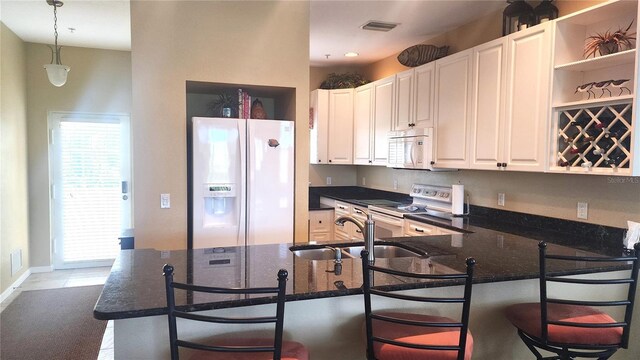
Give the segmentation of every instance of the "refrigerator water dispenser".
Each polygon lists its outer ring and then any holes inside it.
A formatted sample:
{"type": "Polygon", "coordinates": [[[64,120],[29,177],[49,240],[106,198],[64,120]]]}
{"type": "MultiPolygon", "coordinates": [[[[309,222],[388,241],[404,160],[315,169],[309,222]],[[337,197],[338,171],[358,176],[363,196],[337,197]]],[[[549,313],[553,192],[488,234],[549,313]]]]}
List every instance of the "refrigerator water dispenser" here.
{"type": "Polygon", "coordinates": [[[204,208],[203,227],[233,226],[237,225],[238,216],[237,211],[238,207],[235,206],[236,200],[236,188],[235,184],[221,183],[206,183],[203,187],[204,208]]]}

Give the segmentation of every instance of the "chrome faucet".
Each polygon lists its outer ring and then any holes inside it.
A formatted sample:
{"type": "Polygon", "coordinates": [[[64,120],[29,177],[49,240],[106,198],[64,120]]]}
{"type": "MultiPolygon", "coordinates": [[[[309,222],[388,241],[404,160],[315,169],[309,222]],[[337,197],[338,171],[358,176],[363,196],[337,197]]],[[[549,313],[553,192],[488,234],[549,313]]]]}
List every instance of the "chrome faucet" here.
{"type": "Polygon", "coordinates": [[[368,251],[368,262],[373,263],[375,259],[374,252],[374,235],[375,223],[372,218],[371,214],[367,214],[367,218],[364,224],[360,221],[351,216],[342,216],[335,220],[335,224],[339,226],[344,226],[344,223],[348,221],[356,225],[362,233],[364,238],[364,249],[368,251]]]}

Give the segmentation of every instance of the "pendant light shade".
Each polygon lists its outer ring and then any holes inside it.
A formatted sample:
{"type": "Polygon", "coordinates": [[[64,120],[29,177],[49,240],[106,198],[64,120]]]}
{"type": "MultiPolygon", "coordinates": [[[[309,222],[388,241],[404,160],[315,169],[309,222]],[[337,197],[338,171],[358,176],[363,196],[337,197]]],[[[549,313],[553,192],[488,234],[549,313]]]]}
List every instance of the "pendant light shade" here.
{"type": "Polygon", "coordinates": [[[48,78],[51,84],[57,87],[61,87],[66,83],[67,79],[67,75],[70,70],[69,66],[57,64],[48,64],[43,66],[47,73],[48,78]]]}
{"type": "Polygon", "coordinates": [[[57,8],[62,6],[64,2],[57,0],[46,0],[47,4],[53,6],[54,14],[54,47],[50,46],[52,54],[51,64],[44,65],[49,80],[51,84],[57,87],[63,86],[67,80],[67,75],[70,70],[70,67],[62,64],[60,57],[61,46],[59,47],[57,43],[58,34],[57,29],[57,8]]]}

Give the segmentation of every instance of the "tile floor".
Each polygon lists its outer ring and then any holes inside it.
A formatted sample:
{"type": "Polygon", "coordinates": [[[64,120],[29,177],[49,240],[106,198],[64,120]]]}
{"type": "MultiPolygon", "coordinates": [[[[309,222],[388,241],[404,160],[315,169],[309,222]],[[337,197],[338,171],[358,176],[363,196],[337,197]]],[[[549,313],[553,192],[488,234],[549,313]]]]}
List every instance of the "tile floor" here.
{"type": "MultiPolygon", "coordinates": [[[[111,267],[100,267],[96,268],[87,268],[64,270],[58,270],[51,272],[31,274],[6,300],[0,303],[0,312],[4,310],[22,291],[31,290],[37,290],[68,287],[99,285],[104,284],[110,271],[111,267]]],[[[113,329],[113,321],[109,321],[103,338],[99,355],[97,360],[114,360],[113,329]]]]}

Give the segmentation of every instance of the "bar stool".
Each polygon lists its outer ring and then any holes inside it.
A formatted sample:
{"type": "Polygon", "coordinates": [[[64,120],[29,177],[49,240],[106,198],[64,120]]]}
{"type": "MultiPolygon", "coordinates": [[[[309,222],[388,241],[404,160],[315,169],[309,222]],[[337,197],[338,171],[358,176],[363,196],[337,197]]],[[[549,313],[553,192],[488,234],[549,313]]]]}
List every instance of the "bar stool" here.
{"type": "Polygon", "coordinates": [[[443,274],[436,275],[409,273],[381,267],[370,265],[368,259],[368,251],[364,250],[361,253],[363,272],[363,283],[367,345],[367,360],[405,360],[418,359],[441,360],[468,360],[472,357],[473,343],[473,338],[468,328],[473,272],[476,261],[472,258],[466,259],[467,273],[443,274]],[[445,297],[427,297],[412,295],[407,295],[371,288],[372,280],[375,272],[408,278],[441,280],[464,279],[464,297],[449,298],[445,297]],[[457,303],[462,304],[461,321],[439,316],[394,312],[372,312],[371,305],[371,295],[391,298],[401,300],[434,303],[457,303]]]}
{"type": "Polygon", "coordinates": [[[278,287],[248,288],[224,288],[203,286],[174,282],[173,277],[174,267],[166,263],[163,268],[163,273],[165,280],[171,353],[171,360],[179,360],[179,347],[201,350],[189,359],[258,360],[272,359],[277,360],[308,360],[309,354],[305,346],[297,342],[289,341],[283,341],[283,329],[286,283],[288,275],[287,270],[281,269],[278,273],[278,287]],[[178,310],[175,304],[175,289],[179,289],[194,292],[221,294],[277,294],[276,316],[246,318],[231,318],[197,314],[195,310],[188,309],[178,310]],[[256,338],[248,337],[197,342],[178,339],[177,318],[203,322],[227,324],[244,324],[275,323],[274,338],[256,338]]]}
{"type": "MultiPolygon", "coordinates": [[[[539,242],[540,280],[540,302],[516,304],[508,307],[506,311],[507,318],[518,330],[518,334],[530,351],[539,359],[560,359],[587,358],[608,359],[620,348],[628,348],[631,320],[638,278],[640,244],[636,244],[633,256],[616,257],[551,255],[546,253],[547,246],[546,242],[539,242]],[[617,279],[587,279],[564,277],[549,274],[547,267],[549,259],[562,261],[605,262],[632,262],[632,270],[629,278],[617,279]],[[580,284],[596,288],[593,293],[604,291],[610,285],[628,284],[627,298],[623,300],[609,301],[575,300],[566,298],[547,297],[547,285],[550,282],[569,284],[580,284]],[[606,313],[592,306],[625,306],[624,320],[619,322],[606,313]],[[541,349],[557,354],[550,357],[544,357],[537,349],[541,349]]],[[[565,292],[568,286],[563,286],[565,292]]]]}

